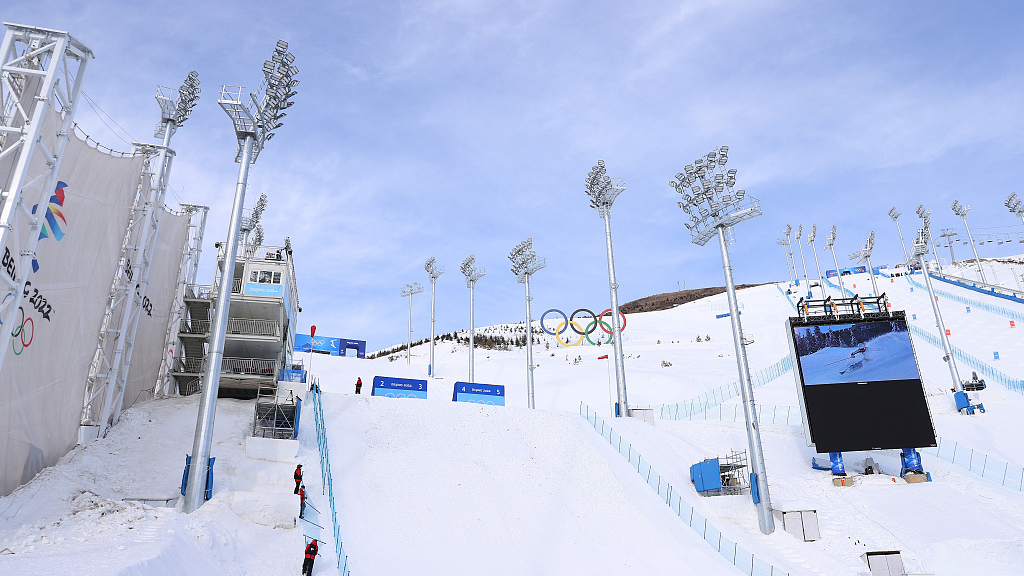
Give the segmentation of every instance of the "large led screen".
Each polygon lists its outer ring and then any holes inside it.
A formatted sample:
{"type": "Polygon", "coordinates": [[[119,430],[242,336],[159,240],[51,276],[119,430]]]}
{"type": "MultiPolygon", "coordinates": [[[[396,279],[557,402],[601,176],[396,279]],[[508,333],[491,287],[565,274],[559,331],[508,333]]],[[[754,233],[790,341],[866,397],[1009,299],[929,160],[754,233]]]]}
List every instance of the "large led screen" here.
{"type": "Polygon", "coordinates": [[[887,319],[870,319],[836,322],[791,318],[789,323],[792,348],[797,360],[797,375],[810,440],[820,453],[832,452],[936,446],[935,433],[924,392],[913,346],[904,316],[898,313],[887,319]]]}

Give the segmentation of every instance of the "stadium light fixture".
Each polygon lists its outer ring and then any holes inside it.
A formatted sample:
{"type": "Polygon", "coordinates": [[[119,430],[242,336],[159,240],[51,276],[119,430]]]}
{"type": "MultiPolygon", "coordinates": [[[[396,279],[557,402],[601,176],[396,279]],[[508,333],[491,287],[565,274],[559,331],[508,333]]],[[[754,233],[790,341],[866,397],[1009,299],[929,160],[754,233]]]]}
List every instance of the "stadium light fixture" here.
{"type": "Polygon", "coordinates": [[[1013,214],[1022,220],[1024,224],[1024,204],[1016,193],[1011,193],[1007,198],[1004,204],[1009,210],[1013,214]]]}
{"type": "Polygon", "coordinates": [[[782,246],[787,259],[787,271],[790,276],[790,284],[794,283],[795,279],[793,275],[792,269],[789,263],[789,254],[787,248],[787,242],[785,238],[780,238],[776,240],[776,244],[782,246]]]}
{"type": "Polygon", "coordinates": [[[787,255],[787,265],[791,267],[791,276],[795,285],[799,286],[799,274],[795,262],[795,255],[792,249],[792,226],[787,224],[783,240],[787,255]]]}
{"type": "Polygon", "coordinates": [[[428,376],[434,376],[434,366],[435,358],[434,353],[435,341],[435,304],[436,282],[440,275],[445,272],[445,268],[436,265],[436,259],[432,256],[426,262],[424,267],[430,279],[431,287],[431,319],[430,338],[429,353],[428,376]]]}
{"type": "Polygon", "coordinates": [[[527,379],[528,405],[531,409],[535,408],[533,371],[534,367],[532,356],[533,339],[531,310],[530,279],[533,274],[546,266],[546,258],[538,258],[532,247],[532,237],[520,243],[510,252],[508,257],[512,264],[511,272],[516,276],[517,282],[525,284],[526,296],[526,332],[527,364],[528,368],[527,379]]]}
{"type": "Polygon", "coordinates": [[[412,329],[411,325],[412,315],[412,296],[423,292],[423,287],[417,282],[410,284],[406,284],[401,293],[401,297],[409,297],[409,309],[408,332],[407,357],[407,365],[411,364],[411,337],[412,329]]]}
{"type": "Polygon", "coordinates": [[[728,146],[722,146],[689,164],[669,183],[683,198],[678,204],[690,217],[691,223],[685,223],[694,243],[703,247],[714,235],[718,236],[726,283],[730,314],[748,442],[754,476],[752,490],[757,489],[760,497],[756,504],[760,529],[765,534],[771,534],[775,528],[753,393],[728,250],[728,244],[733,238],[733,228],[736,224],[762,214],[759,201],[742,190],[734,190],[736,169],[724,170],[728,160],[728,146]]]}
{"type": "Polygon", "coordinates": [[[826,299],[824,284],[818,259],[814,246],[814,242],[816,237],[816,224],[812,225],[812,229],[808,237],[807,243],[811,248],[812,254],[814,255],[816,267],[819,278],[819,288],[822,294],[822,299],[826,299]]]}
{"type": "Polygon", "coordinates": [[[199,508],[204,501],[207,472],[212,440],[232,284],[233,269],[237,254],[249,167],[254,163],[264,146],[274,135],[274,130],[281,127],[282,109],[291,106],[298,80],[293,78],[299,70],[289,64],[295,60],[287,51],[288,43],[280,39],[276,44],[272,57],[272,67],[265,63],[263,68],[264,78],[256,92],[249,94],[249,104],[243,102],[242,87],[222,85],[218,103],[232,121],[236,137],[236,161],[240,166],[224,252],[224,268],[217,291],[214,314],[211,324],[210,350],[207,359],[192,456],[183,510],[188,514],[199,508]]]}
{"type": "Polygon", "coordinates": [[[474,377],[474,352],[475,348],[474,297],[475,286],[476,282],[486,274],[485,268],[477,268],[475,265],[475,255],[471,255],[462,262],[460,269],[466,278],[467,287],[470,289],[470,319],[469,342],[469,377],[468,381],[471,383],[475,382],[474,377]]]}
{"type": "Polygon", "coordinates": [[[971,246],[974,252],[976,267],[980,278],[983,283],[987,283],[974,240],[968,224],[967,223],[966,216],[970,209],[970,206],[966,205],[961,205],[958,200],[955,199],[951,207],[953,212],[964,221],[965,226],[971,246]]]}
{"type": "MultiPolygon", "coordinates": [[[[927,225],[919,229],[913,245],[913,256],[919,263],[922,269],[924,278],[935,317],[944,354],[943,359],[947,364],[954,387],[954,392],[961,392],[963,388],[951,347],[948,340],[938,301],[933,288],[930,276],[927,271],[925,256],[928,252],[928,248],[931,241],[929,228],[927,225]]],[[[923,219],[928,220],[927,215],[923,219]]]]}
{"type": "MultiPolygon", "coordinates": [[[[927,230],[927,236],[931,246],[931,250],[936,256],[933,262],[937,271],[941,273],[941,266],[937,256],[937,251],[934,244],[934,239],[930,231],[930,217],[931,211],[924,208],[923,204],[919,204],[916,210],[916,214],[922,219],[922,224],[927,230]]],[[[924,273],[928,273],[926,269],[924,273]]]]}
{"type": "MultiPolygon", "coordinates": [[[[801,256],[801,260],[804,274],[805,286],[807,289],[807,297],[811,299],[812,295],[808,278],[806,261],[804,255],[801,242],[800,242],[802,235],[802,224],[800,224],[794,237],[794,240],[798,246],[801,256]]],[[[795,263],[795,254],[794,256],[794,265],[795,263]]]]}
{"type": "Polygon", "coordinates": [[[612,318],[612,326],[617,399],[616,416],[626,417],[630,415],[627,396],[622,345],[622,336],[617,295],[618,286],[615,275],[610,220],[610,214],[613,202],[625,189],[624,179],[613,179],[607,175],[604,161],[600,159],[588,174],[585,180],[585,191],[591,200],[591,207],[597,210],[600,217],[604,219],[608,265],[610,300],[610,311],[612,318]]]}
{"type": "Polygon", "coordinates": [[[911,260],[910,255],[907,250],[898,219],[902,214],[902,212],[898,211],[894,205],[888,212],[889,217],[896,223],[902,246],[905,257],[903,261],[909,265],[911,260]]]}
{"type": "Polygon", "coordinates": [[[831,251],[833,256],[836,267],[837,278],[840,286],[840,297],[845,299],[846,290],[842,278],[842,272],[839,266],[834,247],[837,231],[837,226],[833,225],[829,234],[827,235],[826,240],[825,250],[831,251]]]}
{"type": "Polygon", "coordinates": [[[876,232],[872,231],[864,246],[859,250],[849,255],[850,259],[855,261],[860,264],[866,264],[873,290],[873,296],[879,296],[873,269],[870,258],[874,247],[876,232]]]}

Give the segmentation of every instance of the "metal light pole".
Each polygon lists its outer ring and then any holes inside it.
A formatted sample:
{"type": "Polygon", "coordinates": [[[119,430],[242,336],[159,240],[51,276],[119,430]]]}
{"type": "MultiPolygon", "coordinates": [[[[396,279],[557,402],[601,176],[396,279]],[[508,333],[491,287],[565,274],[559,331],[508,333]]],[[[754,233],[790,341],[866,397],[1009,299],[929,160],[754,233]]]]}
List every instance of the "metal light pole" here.
{"type": "Polygon", "coordinates": [[[256,160],[265,143],[272,138],[284,115],[282,110],[292,105],[298,80],[292,79],[299,71],[293,66],[294,56],[287,52],[288,42],[278,40],[272,58],[263,64],[264,79],[256,93],[249,94],[249,104],[243,104],[242,87],[222,86],[219,104],[232,120],[237,140],[235,160],[240,166],[229,224],[220,283],[217,287],[214,316],[211,325],[210,349],[207,358],[184,504],[184,512],[191,513],[201,506],[204,499],[221,371],[228,313],[249,168],[256,160]]]}
{"type": "Polygon", "coordinates": [[[913,246],[915,256],[924,271],[924,276],[937,326],[944,353],[943,359],[947,364],[954,387],[954,390],[958,392],[962,390],[962,384],[947,336],[936,295],[933,289],[930,277],[928,273],[924,256],[928,251],[929,238],[930,234],[926,226],[919,230],[913,246]]]}
{"type": "Polygon", "coordinates": [[[1009,210],[1013,214],[1022,220],[1024,224],[1024,203],[1017,197],[1016,193],[1011,193],[1007,198],[1004,204],[1009,210]]]}
{"type": "Polygon", "coordinates": [[[787,271],[790,276],[790,283],[793,284],[795,283],[795,279],[789,260],[789,255],[788,251],[786,247],[786,239],[779,238],[776,243],[783,247],[787,260],[787,271]]]}
{"type": "Polygon", "coordinates": [[[469,366],[469,382],[475,382],[474,377],[475,324],[474,323],[474,291],[476,282],[486,274],[485,268],[475,268],[475,255],[471,255],[463,261],[460,268],[466,279],[467,286],[470,290],[470,301],[469,366]]]}
{"type": "Polygon", "coordinates": [[[769,535],[775,530],[752,385],[746,355],[728,248],[734,225],[762,214],[759,203],[754,197],[747,197],[744,190],[734,190],[736,169],[724,170],[728,160],[728,146],[722,146],[691,164],[670,183],[684,199],[677,204],[689,215],[692,222],[684,224],[690,231],[693,243],[703,246],[714,236],[718,236],[723,262],[741,393],[743,404],[751,466],[754,473],[752,491],[756,491],[755,503],[761,532],[769,535]]]}
{"type": "Polygon", "coordinates": [[[971,246],[974,252],[976,265],[980,278],[983,283],[987,283],[984,272],[982,268],[974,240],[969,227],[967,223],[966,216],[970,209],[970,206],[962,205],[955,199],[952,205],[952,209],[955,214],[963,219],[971,246]]]}
{"type": "MultiPolygon", "coordinates": [[[[932,253],[936,255],[935,262],[937,271],[941,273],[941,266],[937,256],[937,251],[934,244],[934,239],[931,234],[930,229],[930,217],[931,211],[924,208],[923,204],[919,204],[916,210],[917,215],[922,219],[924,227],[927,229],[929,241],[931,245],[932,253]]],[[[927,273],[926,269],[923,273],[927,273]]]]}
{"type": "Polygon", "coordinates": [[[873,250],[875,238],[875,231],[872,231],[864,246],[856,252],[850,254],[849,258],[861,264],[866,263],[873,290],[875,296],[879,295],[876,282],[874,275],[870,257],[873,250]]]}
{"type": "Polygon", "coordinates": [[[792,227],[788,223],[785,232],[784,243],[787,254],[787,262],[792,266],[792,275],[795,285],[799,285],[799,274],[795,260],[795,254],[792,250],[792,227]]]}
{"type": "Polygon", "coordinates": [[[525,284],[526,299],[527,365],[528,365],[527,380],[528,404],[529,408],[534,409],[535,407],[532,350],[533,343],[532,332],[531,301],[529,280],[533,274],[546,266],[546,259],[537,257],[532,248],[532,238],[529,238],[516,246],[508,256],[513,265],[511,271],[516,277],[518,282],[525,284]]]}
{"type": "Polygon", "coordinates": [[[612,325],[618,410],[616,415],[623,417],[630,416],[627,397],[618,302],[617,297],[617,284],[615,275],[610,222],[610,214],[613,203],[617,196],[625,190],[624,179],[613,179],[606,175],[604,160],[599,160],[586,177],[586,192],[591,200],[591,207],[597,210],[599,215],[604,220],[608,263],[610,299],[610,312],[612,316],[612,325]]]}
{"type": "Polygon", "coordinates": [[[816,237],[816,224],[812,226],[812,230],[808,237],[808,244],[811,248],[812,254],[814,255],[816,267],[819,278],[819,288],[822,293],[822,299],[826,299],[826,292],[825,294],[824,284],[818,259],[814,246],[814,241],[816,237]]]}
{"type": "Polygon", "coordinates": [[[425,269],[430,279],[431,285],[431,319],[430,338],[429,355],[428,376],[434,376],[434,372],[435,320],[435,302],[436,282],[440,275],[444,273],[445,268],[436,266],[436,259],[432,256],[425,262],[425,269]]]}
{"type": "Polygon", "coordinates": [[[401,297],[409,297],[409,309],[408,332],[407,359],[407,365],[411,364],[411,338],[412,328],[411,324],[412,318],[412,296],[423,292],[422,286],[418,283],[414,282],[413,284],[407,284],[401,293],[401,297]]]}
{"type": "Polygon", "coordinates": [[[838,282],[840,287],[840,298],[845,297],[845,287],[842,278],[842,273],[838,263],[834,248],[834,243],[836,239],[837,228],[834,224],[829,234],[826,238],[826,243],[825,250],[831,251],[835,262],[838,282]]]}
{"type": "Polygon", "coordinates": [[[910,262],[910,256],[907,250],[898,219],[902,214],[902,212],[897,211],[896,207],[892,207],[888,213],[889,217],[896,223],[897,227],[904,253],[905,258],[903,262],[910,262]]]}
{"type": "Polygon", "coordinates": [[[802,234],[802,224],[799,225],[794,239],[799,249],[801,256],[801,260],[804,274],[805,286],[807,289],[808,298],[812,298],[812,293],[809,284],[806,262],[802,248],[802,245],[800,241],[802,234]]]}

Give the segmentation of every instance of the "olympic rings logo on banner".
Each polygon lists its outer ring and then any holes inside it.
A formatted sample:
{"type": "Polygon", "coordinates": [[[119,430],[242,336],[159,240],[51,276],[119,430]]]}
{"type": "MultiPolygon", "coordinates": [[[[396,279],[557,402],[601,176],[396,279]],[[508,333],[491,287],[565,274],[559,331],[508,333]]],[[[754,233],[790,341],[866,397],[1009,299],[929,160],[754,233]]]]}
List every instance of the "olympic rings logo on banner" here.
{"type": "MultiPolygon", "coordinates": [[[[561,346],[572,347],[579,345],[585,340],[592,345],[599,345],[601,339],[600,334],[597,342],[591,339],[591,335],[599,328],[608,335],[608,339],[602,343],[609,344],[613,339],[613,327],[602,318],[612,313],[610,308],[603,311],[600,315],[596,315],[589,309],[582,308],[576,310],[569,316],[557,309],[550,309],[543,313],[540,320],[541,329],[547,334],[554,336],[561,346]],[[544,324],[547,316],[552,313],[562,316],[562,320],[557,326],[554,331],[550,331],[544,324]],[[568,341],[562,342],[560,335],[571,329],[579,337],[573,344],[568,341]],[[589,322],[584,329],[576,319],[578,315],[582,322],[584,318],[590,318],[589,322]]],[[[626,326],[626,318],[620,309],[619,314],[621,321],[620,333],[626,326]]]]}
{"type": "Polygon", "coordinates": [[[19,311],[21,320],[18,326],[11,333],[12,338],[11,345],[15,355],[20,355],[32,342],[34,338],[34,320],[26,315],[23,308],[19,306],[19,311]],[[20,351],[16,348],[19,341],[22,347],[20,351]],[[27,341],[26,340],[26,334],[29,334],[27,341]],[[29,333],[29,328],[32,331],[29,333]]]}

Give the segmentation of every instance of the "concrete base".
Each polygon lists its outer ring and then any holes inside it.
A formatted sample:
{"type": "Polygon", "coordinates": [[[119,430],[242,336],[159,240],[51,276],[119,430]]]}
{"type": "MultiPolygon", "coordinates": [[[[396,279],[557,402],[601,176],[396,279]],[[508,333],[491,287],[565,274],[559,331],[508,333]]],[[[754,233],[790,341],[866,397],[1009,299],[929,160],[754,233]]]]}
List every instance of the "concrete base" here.
{"type": "Polygon", "coordinates": [[[854,479],[851,477],[834,477],[833,482],[834,486],[841,487],[839,486],[848,487],[854,485],[854,479]]]}
{"type": "Polygon", "coordinates": [[[298,463],[297,454],[299,446],[298,440],[279,439],[256,437],[246,437],[245,455],[250,458],[276,462],[294,463],[298,463]]]}
{"type": "Polygon", "coordinates": [[[930,482],[929,478],[924,474],[912,473],[908,473],[902,478],[908,483],[919,483],[930,482]]]}

